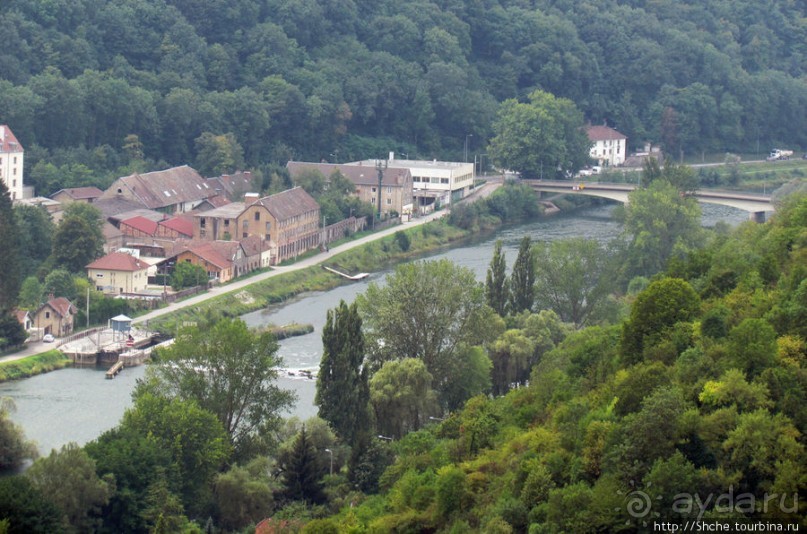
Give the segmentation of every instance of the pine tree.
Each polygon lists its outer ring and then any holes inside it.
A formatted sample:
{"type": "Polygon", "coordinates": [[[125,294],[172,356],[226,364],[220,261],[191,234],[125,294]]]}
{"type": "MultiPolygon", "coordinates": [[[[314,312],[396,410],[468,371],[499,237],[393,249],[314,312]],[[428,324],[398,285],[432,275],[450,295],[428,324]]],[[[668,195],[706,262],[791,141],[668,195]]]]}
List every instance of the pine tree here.
{"type": "Polygon", "coordinates": [[[329,422],[337,434],[348,443],[353,445],[360,434],[369,430],[370,422],[368,405],[369,393],[367,371],[364,366],[365,344],[362,329],[362,321],[355,303],[349,306],[342,300],[337,308],[328,311],[322,336],[323,342],[323,356],[321,360],[315,402],[319,407],[319,417],[329,422]]]}
{"type": "Polygon", "coordinates": [[[0,314],[10,312],[16,303],[21,283],[21,276],[19,266],[18,231],[15,221],[10,194],[5,182],[0,179],[0,251],[2,251],[3,273],[0,277],[0,314]]]}
{"type": "Polygon", "coordinates": [[[284,488],[284,495],[288,500],[303,501],[315,504],[321,504],[326,500],[322,489],[321,480],[325,473],[323,463],[318,460],[313,447],[307,436],[304,425],[295,442],[293,448],[280,458],[280,464],[284,488]]]}
{"type": "Polygon", "coordinates": [[[516,314],[522,311],[531,309],[534,302],[534,293],[535,269],[532,254],[531,238],[528,236],[524,236],[521,241],[518,254],[513,270],[510,281],[510,309],[511,313],[516,314]]]}
{"type": "Polygon", "coordinates": [[[509,298],[509,286],[506,273],[506,262],[504,254],[502,252],[502,240],[497,240],[495,244],[493,257],[490,264],[487,274],[485,288],[487,304],[492,308],[503,318],[506,314],[507,305],[509,298]]]}

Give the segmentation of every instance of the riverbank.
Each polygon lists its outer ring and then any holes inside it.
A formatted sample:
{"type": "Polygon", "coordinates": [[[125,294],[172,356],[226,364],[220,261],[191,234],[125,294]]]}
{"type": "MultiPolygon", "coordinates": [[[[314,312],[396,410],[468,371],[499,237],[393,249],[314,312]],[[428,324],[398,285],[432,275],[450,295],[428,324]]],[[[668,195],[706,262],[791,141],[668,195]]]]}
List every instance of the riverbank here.
{"type": "Polygon", "coordinates": [[[47,352],[15,360],[0,363],[0,383],[7,381],[25,378],[67,367],[73,364],[67,356],[57,349],[54,349],[47,352]]]}
{"type": "Polygon", "coordinates": [[[323,265],[348,273],[375,272],[404,261],[459,243],[478,234],[451,226],[441,218],[416,227],[401,226],[398,230],[391,234],[347,251],[336,254],[323,263],[288,272],[282,272],[286,267],[277,268],[280,273],[276,276],[256,282],[237,291],[213,297],[197,305],[191,306],[151,321],[149,327],[165,335],[174,334],[183,324],[215,321],[222,317],[235,317],[283,302],[305,292],[323,291],[354,282],[322,268],[323,265]]]}

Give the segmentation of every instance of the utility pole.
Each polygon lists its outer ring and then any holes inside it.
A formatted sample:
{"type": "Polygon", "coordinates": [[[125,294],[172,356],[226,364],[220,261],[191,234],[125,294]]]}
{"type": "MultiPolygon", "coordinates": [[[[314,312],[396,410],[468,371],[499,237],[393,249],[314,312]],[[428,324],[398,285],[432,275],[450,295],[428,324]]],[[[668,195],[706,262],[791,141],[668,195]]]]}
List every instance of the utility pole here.
{"type": "Polygon", "coordinates": [[[376,163],[376,168],[378,176],[378,186],[377,209],[377,215],[379,219],[381,218],[382,206],[382,193],[381,195],[382,187],[383,175],[389,164],[385,161],[383,164],[379,159],[376,163]]]}

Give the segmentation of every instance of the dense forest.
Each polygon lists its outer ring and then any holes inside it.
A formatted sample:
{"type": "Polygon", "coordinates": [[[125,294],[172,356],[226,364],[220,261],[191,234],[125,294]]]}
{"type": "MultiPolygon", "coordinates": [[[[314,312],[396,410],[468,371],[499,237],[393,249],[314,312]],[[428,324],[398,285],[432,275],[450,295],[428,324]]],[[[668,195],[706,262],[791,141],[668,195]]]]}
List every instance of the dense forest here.
{"type": "Polygon", "coordinates": [[[610,124],[627,135],[633,147],[652,140],[673,154],[723,150],[763,152],[775,144],[807,147],[803,119],[807,114],[807,23],[803,3],[788,1],[695,1],[597,0],[381,1],[353,0],[55,0],[43,1],[5,0],[0,9],[0,31],[5,39],[0,55],[0,121],[9,124],[28,151],[27,182],[46,195],[61,187],[92,184],[103,186],[127,170],[190,163],[204,169],[205,151],[228,150],[232,164],[259,169],[291,159],[343,161],[384,155],[391,150],[413,157],[460,159],[467,141],[470,154],[484,153],[499,102],[541,90],[574,102],[589,122],[610,124]]]}

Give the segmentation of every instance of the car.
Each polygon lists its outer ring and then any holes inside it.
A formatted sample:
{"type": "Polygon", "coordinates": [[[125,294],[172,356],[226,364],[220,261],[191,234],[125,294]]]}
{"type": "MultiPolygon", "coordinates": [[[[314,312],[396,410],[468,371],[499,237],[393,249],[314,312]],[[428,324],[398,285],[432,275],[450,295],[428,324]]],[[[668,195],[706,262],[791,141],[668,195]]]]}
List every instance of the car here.
{"type": "Polygon", "coordinates": [[[51,334],[45,334],[43,338],[43,341],[47,343],[51,343],[55,341],[55,339],[53,335],[51,334]]]}

